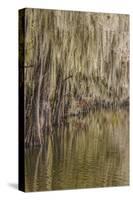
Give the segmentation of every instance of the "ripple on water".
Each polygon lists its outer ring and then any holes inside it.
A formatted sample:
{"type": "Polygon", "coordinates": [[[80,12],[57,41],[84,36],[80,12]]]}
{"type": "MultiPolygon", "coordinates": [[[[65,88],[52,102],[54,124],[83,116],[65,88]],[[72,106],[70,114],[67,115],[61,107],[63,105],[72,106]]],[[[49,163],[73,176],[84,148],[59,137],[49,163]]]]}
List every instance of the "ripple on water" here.
{"type": "Polygon", "coordinates": [[[60,129],[56,129],[52,136],[48,136],[45,139],[46,143],[42,148],[28,149],[25,152],[25,173],[26,171],[25,179],[26,191],[36,191],[47,190],[66,189],[81,188],[98,187],[115,186],[124,185],[128,185],[129,179],[129,135],[129,117],[128,112],[123,110],[117,111],[98,111],[94,113],[88,114],[86,117],[77,119],[78,118],[69,118],[69,126],[60,129]]]}

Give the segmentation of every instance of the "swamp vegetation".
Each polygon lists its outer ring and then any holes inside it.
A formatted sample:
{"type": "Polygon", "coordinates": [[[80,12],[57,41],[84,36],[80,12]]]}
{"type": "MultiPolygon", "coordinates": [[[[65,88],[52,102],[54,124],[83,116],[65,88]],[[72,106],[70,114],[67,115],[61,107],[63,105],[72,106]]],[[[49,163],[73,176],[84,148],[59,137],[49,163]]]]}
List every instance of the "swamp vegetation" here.
{"type": "Polygon", "coordinates": [[[54,125],[59,126],[63,123],[67,115],[76,114],[90,109],[98,104],[104,105],[107,107],[113,104],[118,105],[127,104],[129,96],[128,90],[129,74],[129,24],[128,15],[112,14],[102,14],[83,12],[54,11],[37,9],[25,9],[24,34],[25,58],[21,58],[21,51],[20,54],[20,59],[24,59],[24,83],[25,127],[25,144],[30,145],[34,145],[43,144],[43,134],[48,131],[51,132],[54,125]]]}
{"type": "Polygon", "coordinates": [[[128,141],[129,77],[129,16],[121,14],[110,14],[67,11],[34,9],[30,9],[26,8],[20,15],[19,41],[20,43],[19,55],[20,69],[24,70],[20,78],[20,86],[24,87],[24,138],[26,161],[26,191],[58,189],[120,185],[128,184],[128,141]]]}

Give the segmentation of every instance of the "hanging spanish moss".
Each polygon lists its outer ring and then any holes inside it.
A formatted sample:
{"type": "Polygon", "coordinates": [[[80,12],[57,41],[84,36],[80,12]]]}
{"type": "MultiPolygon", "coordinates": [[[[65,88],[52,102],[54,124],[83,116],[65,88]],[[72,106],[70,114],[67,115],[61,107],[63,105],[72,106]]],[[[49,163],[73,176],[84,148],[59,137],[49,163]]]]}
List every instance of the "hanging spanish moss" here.
{"type": "Polygon", "coordinates": [[[84,12],[62,11],[34,9],[25,9],[25,48],[24,71],[24,101],[25,111],[24,115],[26,120],[25,125],[25,145],[39,145],[44,144],[44,134],[49,134],[53,132],[54,127],[60,127],[66,123],[69,117],[76,116],[102,108],[107,109],[111,108],[114,109],[127,107],[129,102],[129,28],[129,19],[128,15],[114,14],[101,14],[84,12]]]}

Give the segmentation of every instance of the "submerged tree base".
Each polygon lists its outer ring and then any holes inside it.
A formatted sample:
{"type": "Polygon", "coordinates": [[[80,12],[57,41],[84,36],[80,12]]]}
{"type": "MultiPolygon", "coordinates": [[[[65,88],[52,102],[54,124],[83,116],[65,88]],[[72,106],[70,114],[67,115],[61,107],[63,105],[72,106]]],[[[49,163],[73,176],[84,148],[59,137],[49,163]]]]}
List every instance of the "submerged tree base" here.
{"type": "MultiPolygon", "coordinates": [[[[46,135],[51,136],[59,129],[64,130],[62,129],[64,129],[70,125],[69,122],[72,117],[74,117],[78,124],[78,120],[81,119],[80,124],[82,124],[82,120],[87,117],[91,119],[93,117],[94,113],[96,113],[100,111],[101,113],[108,112],[120,112],[125,111],[129,112],[129,99],[127,98],[120,102],[116,101],[108,101],[103,100],[99,101],[95,99],[92,103],[90,107],[87,107],[87,106],[83,109],[81,109],[72,113],[66,113],[61,119],[59,125],[58,123],[54,124],[51,124],[51,127],[44,127],[44,129],[42,131],[42,142],[40,145],[40,141],[37,137],[33,139],[34,141],[29,142],[25,142],[25,146],[26,148],[33,147],[38,147],[42,146],[47,142],[45,141],[46,135]]],[[[63,133],[63,131],[62,130],[62,135],[63,133]]],[[[87,127],[89,125],[88,123],[87,127]]]]}

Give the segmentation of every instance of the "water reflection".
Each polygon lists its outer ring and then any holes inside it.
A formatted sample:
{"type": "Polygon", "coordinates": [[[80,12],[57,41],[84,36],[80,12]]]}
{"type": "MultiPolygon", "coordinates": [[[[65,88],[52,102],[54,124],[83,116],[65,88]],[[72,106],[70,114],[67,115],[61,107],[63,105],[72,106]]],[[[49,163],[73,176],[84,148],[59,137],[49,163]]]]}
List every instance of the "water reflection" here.
{"type": "Polygon", "coordinates": [[[129,172],[128,160],[129,158],[129,119],[129,115],[128,111],[123,110],[111,111],[98,111],[91,113],[84,117],[76,118],[78,117],[71,117],[68,122],[66,126],[55,130],[53,134],[49,135],[45,135],[45,145],[40,148],[29,149],[29,148],[25,150],[25,173],[26,171],[25,179],[25,183],[26,191],[40,191],[45,190],[68,189],[78,188],[99,187],[112,186],[127,185],[129,180],[128,174],[129,172]]]}

